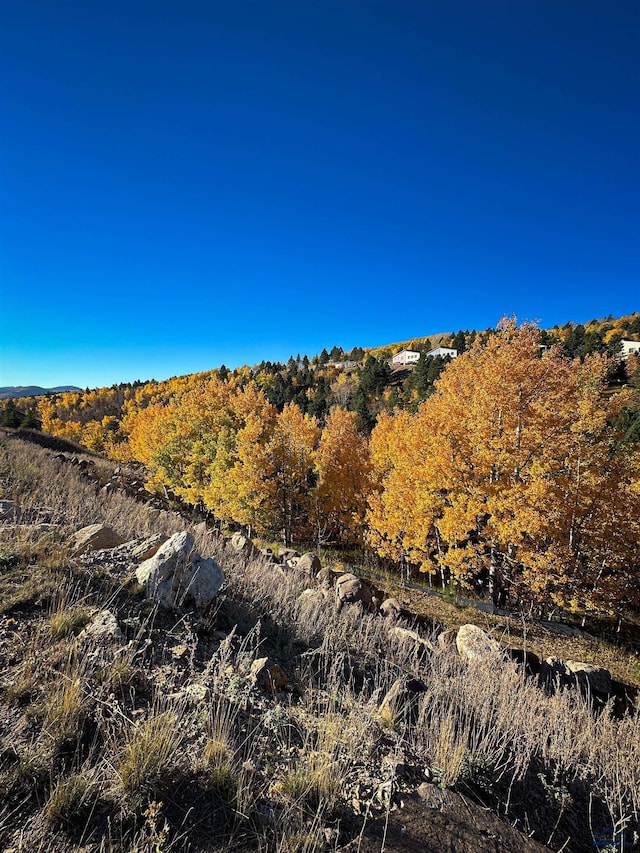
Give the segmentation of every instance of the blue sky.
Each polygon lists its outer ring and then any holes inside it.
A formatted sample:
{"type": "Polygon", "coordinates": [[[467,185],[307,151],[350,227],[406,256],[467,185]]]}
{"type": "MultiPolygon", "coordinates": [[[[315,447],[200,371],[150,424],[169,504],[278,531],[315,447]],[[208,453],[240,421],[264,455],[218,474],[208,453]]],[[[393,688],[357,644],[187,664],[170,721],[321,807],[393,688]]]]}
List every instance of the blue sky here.
{"type": "Polygon", "coordinates": [[[639,310],[640,4],[635,0],[419,0],[246,1],[242,0],[4,0],[0,7],[0,385],[99,385],[170,375],[318,352],[325,346],[376,345],[457,328],[486,328],[507,313],[547,325],[639,310]]]}

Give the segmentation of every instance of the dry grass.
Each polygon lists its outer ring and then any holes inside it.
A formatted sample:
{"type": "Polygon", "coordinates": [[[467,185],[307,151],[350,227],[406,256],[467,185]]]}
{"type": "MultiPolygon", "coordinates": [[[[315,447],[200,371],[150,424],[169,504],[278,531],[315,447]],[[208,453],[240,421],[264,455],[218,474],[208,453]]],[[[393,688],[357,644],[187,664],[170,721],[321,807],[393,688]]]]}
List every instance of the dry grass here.
{"type": "Polygon", "coordinates": [[[60,605],[49,621],[49,633],[52,639],[60,639],[71,636],[77,635],[88,623],[91,619],[93,612],[90,608],[79,606],[68,607],[64,605],[60,605]]]}
{"type": "Polygon", "coordinates": [[[593,661],[607,668],[615,679],[640,687],[640,656],[627,643],[614,639],[607,639],[588,632],[590,623],[587,619],[587,630],[580,635],[566,636],[557,633],[533,621],[510,616],[492,615],[480,611],[470,606],[456,603],[452,596],[435,595],[401,586],[391,575],[384,580],[376,581],[387,594],[396,598],[409,610],[432,624],[456,630],[462,625],[470,623],[477,624],[505,645],[516,648],[524,648],[536,654],[542,659],[553,656],[570,660],[593,661]]]}
{"type": "Polygon", "coordinates": [[[99,786],[95,777],[95,773],[80,771],[59,779],[51,792],[43,810],[46,821],[54,827],[63,828],[72,825],[83,825],[90,815],[99,793],[99,786]]]}
{"type": "Polygon", "coordinates": [[[127,805],[135,810],[163,796],[177,784],[183,762],[182,750],[186,739],[185,725],[188,721],[180,711],[153,708],[149,717],[139,722],[121,721],[116,728],[109,729],[106,736],[107,751],[114,775],[114,793],[122,798],[127,805]]]}
{"type": "Polygon", "coordinates": [[[86,697],[82,680],[78,677],[74,678],[63,676],[47,694],[42,705],[42,721],[43,731],[53,744],[54,748],[58,748],[66,742],[76,743],[81,737],[86,708],[86,697]]]}
{"type": "MultiPolygon", "coordinates": [[[[589,820],[596,826],[598,805],[621,839],[624,826],[637,827],[640,814],[640,718],[617,719],[574,691],[547,695],[511,664],[468,664],[446,651],[422,652],[394,635],[395,622],[347,606],[338,613],[330,596],[301,594],[310,581],[256,559],[246,562],[220,538],[199,533],[198,549],[222,563],[228,580],[227,600],[206,623],[152,611],[122,588],[122,579],[98,579],[69,557],[66,543],[74,528],[103,520],[127,536],[178,529],[180,523],[169,516],[151,522],[144,507],[120,495],[101,495],[72,468],[52,462],[43,451],[12,441],[10,451],[0,443],[0,478],[4,491],[35,517],[39,506],[48,505],[61,528],[26,535],[13,531],[0,550],[0,606],[14,655],[0,676],[0,734],[0,848],[10,846],[4,828],[20,813],[22,840],[10,840],[15,849],[96,853],[185,850],[317,853],[336,848],[335,828],[357,835],[362,822],[350,810],[353,791],[367,776],[380,782],[384,755],[400,752],[416,774],[428,768],[438,782],[492,801],[511,822],[530,820],[537,839],[567,853],[589,847],[589,820]],[[131,644],[109,652],[94,667],[79,659],[76,635],[95,607],[114,609],[131,644]],[[414,711],[383,720],[378,712],[382,698],[398,677],[421,679],[428,689],[416,699],[414,711]],[[291,678],[288,692],[267,696],[251,681],[251,662],[267,654],[280,662],[291,678]],[[207,689],[206,699],[190,703],[179,692],[195,682],[207,689]],[[178,662],[169,653],[178,642],[194,652],[178,662]],[[4,759],[8,732],[16,742],[15,757],[4,759]],[[79,824],[95,835],[73,835],[79,824]],[[228,634],[221,640],[220,619],[228,634]]],[[[566,657],[594,659],[585,638],[573,638],[554,648],[547,634],[499,617],[482,617],[431,597],[441,622],[481,624],[505,643],[566,657]]],[[[367,810],[391,807],[370,791],[363,800],[367,810]]],[[[608,664],[603,643],[597,659],[608,664]]]]}

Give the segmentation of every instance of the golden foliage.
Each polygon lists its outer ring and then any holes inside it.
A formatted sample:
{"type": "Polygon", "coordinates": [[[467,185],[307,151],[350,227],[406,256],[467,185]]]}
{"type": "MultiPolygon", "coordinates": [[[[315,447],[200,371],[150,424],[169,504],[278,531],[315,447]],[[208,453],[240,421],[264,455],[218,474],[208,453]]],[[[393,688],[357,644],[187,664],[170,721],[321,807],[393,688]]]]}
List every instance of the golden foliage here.
{"type": "Polygon", "coordinates": [[[625,566],[638,564],[640,506],[633,493],[634,458],[630,449],[618,446],[609,416],[617,404],[614,396],[607,406],[601,395],[609,366],[602,356],[588,357],[583,364],[563,357],[558,350],[540,353],[538,329],[509,322],[497,333],[451,364],[442,375],[435,392],[410,419],[404,414],[382,419],[372,436],[372,453],[383,488],[370,499],[370,541],[381,555],[418,563],[427,569],[437,563],[461,581],[469,582],[495,575],[497,585],[526,597],[547,596],[562,604],[611,607],[625,583],[625,566]]]}

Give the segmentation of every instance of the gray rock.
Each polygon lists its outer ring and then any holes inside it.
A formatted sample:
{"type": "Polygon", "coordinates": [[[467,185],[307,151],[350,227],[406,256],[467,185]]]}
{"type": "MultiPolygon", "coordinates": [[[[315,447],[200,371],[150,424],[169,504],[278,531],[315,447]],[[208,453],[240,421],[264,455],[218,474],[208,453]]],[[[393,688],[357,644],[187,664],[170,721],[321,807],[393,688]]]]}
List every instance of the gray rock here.
{"type": "Polygon", "coordinates": [[[133,562],[140,563],[153,557],[168,538],[165,534],[159,533],[143,539],[135,540],[120,547],[132,546],[130,550],[130,555],[133,562]]]}
{"type": "Polygon", "coordinates": [[[418,679],[408,678],[399,678],[393,684],[381,702],[378,710],[381,716],[388,718],[393,724],[399,718],[405,718],[414,722],[417,715],[419,695],[427,691],[427,685],[418,679]]]}
{"type": "Polygon", "coordinates": [[[194,538],[188,530],[174,535],[161,546],[155,555],[138,566],[136,577],[139,583],[144,586],[147,596],[157,601],[160,605],[169,609],[179,608],[191,605],[197,610],[206,610],[220,592],[224,582],[224,576],[221,568],[212,558],[202,559],[193,553],[194,538]]]}
{"type": "Polygon", "coordinates": [[[73,537],[72,548],[72,555],[77,556],[90,551],[113,548],[124,543],[124,538],[111,528],[103,524],[94,524],[83,528],[75,533],[73,537]]]}
{"type": "Polygon", "coordinates": [[[136,572],[136,576],[139,583],[152,592],[160,585],[171,579],[178,569],[183,569],[188,563],[194,544],[193,535],[188,531],[183,531],[172,536],[160,547],[154,556],[140,564],[136,572]]]}
{"type": "Polygon", "coordinates": [[[338,579],[336,583],[336,596],[339,608],[345,604],[353,604],[360,603],[365,609],[370,607],[372,598],[369,586],[356,576],[350,573],[344,573],[338,579]]]}
{"type": "Polygon", "coordinates": [[[296,568],[300,571],[304,572],[309,575],[314,577],[317,576],[322,567],[321,562],[317,554],[310,552],[303,554],[299,559],[296,568]]]}
{"type": "Polygon", "coordinates": [[[477,660],[488,660],[500,658],[501,653],[500,646],[497,641],[492,638],[480,628],[472,624],[468,624],[460,627],[456,637],[456,645],[460,656],[470,661],[477,660]]]}
{"type": "Polygon", "coordinates": [[[183,574],[176,587],[175,602],[180,606],[192,604],[199,611],[206,611],[219,594],[224,584],[224,575],[220,566],[211,558],[201,558],[193,561],[183,574]]]}
{"type": "Polygon", "coordinates": [[[86,626],[79,636],[79,641],[100,644],[115,642],[118,643],[122,641],[123,635],[115,616],[110,610],[103,610],[86,626]]]}

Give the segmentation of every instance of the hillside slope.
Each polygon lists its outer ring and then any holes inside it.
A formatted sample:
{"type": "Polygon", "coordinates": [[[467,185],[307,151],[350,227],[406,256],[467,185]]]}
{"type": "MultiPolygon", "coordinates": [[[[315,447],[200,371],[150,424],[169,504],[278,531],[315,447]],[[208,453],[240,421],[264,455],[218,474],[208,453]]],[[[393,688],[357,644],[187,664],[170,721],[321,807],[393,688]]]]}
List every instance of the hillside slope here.
{"type": "Polygon", "coordinates": [[[224,568],[227,591],[204,611],[187,604],[166,610],[142,586],[132,544],[78,553],[73,534],[89,523],[108,524],[121,540],[136,540],[137,553],[150,552],[149,536],[170,536],[190,526],[186,520],[93,485],[100,460],[71,464],[64,458],[9,437],[0,443],[0,484],[4,501],[0,568],[0,844],[5,848],[96,853],[103,850],[240,851],[378,851],[386,834],[389,850],[517,851],[589,849],[593,843],[630,845],[638,824],[640,800],[640,719],[617,719],[577,691],[547,692],[499,655],[465,661],[445,637],[411,635],[412,626],[391,613],[385,617],[341,600],[322,571],[318,576],[274,562],[241,539],[230,542],[201,526],[191,529],[197,551],[224,568]]]}

